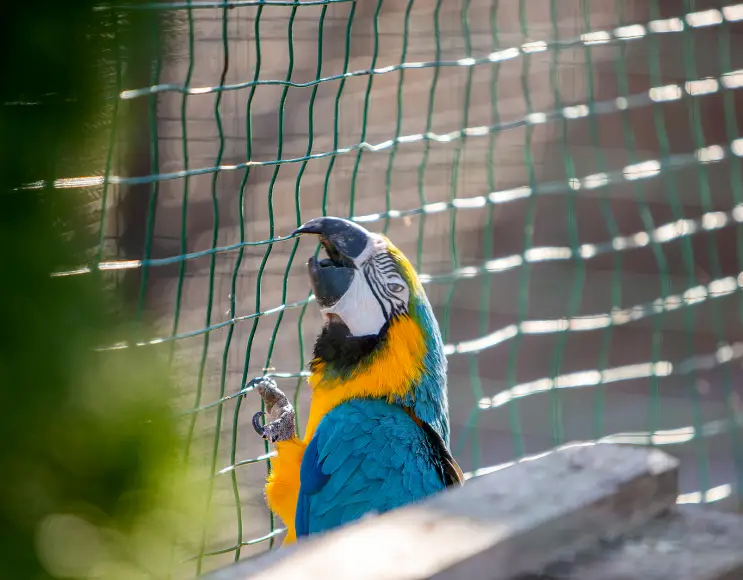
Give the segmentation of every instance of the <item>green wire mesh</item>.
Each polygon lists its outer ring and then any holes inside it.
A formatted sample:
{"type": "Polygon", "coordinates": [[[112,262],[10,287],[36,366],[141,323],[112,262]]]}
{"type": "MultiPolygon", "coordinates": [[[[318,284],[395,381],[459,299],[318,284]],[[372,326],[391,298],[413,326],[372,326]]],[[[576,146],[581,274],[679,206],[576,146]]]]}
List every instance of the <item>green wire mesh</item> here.
{"type": "Polygon", "coordinates": [[[185,460],[209,467],[211,503],[203,511],[210,523],[187,566],[200,572],[272,547],[283,530],[266,509],[261,491],[272,453],[248,426],[261,401],[246,385],[252,377],[268,372],[294,397],[301,429],[309,400],[304,378],[312,341],[321,324],[308,290],[303,261],[317,248],[288,236],[294,227],[319,214],[345,215],[388,235],[416,265],[439,317],[449,357],[453,449],[470,475],[576,439],[665,446],[682,459],[682,501],[736,501],[743,489],[741,342],[743,239],[742,141],[737,113],[743,79],[743,6],[728,2],[603,1],[392,0],[188,1],[139,5],[137,9],[170,11],[178,31],[138,87],[119,87],[115,112],[147,100],[145,170],[121,166],[114,151],[121,141],[114,126],[105,176],[60,181],[61,188],[102,184],[101,241],[97,262],[81,270],[113,271],[136,282],[139,314],[155,320],[163,334],[140,339],[143,349],[165,343],[183,388],[185,460]]]}

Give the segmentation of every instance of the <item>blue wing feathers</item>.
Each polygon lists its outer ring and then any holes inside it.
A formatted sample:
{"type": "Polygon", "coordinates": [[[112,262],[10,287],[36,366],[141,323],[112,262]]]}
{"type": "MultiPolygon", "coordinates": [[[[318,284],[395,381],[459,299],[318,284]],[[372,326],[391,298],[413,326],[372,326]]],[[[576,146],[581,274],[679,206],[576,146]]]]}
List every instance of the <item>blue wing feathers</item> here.
{"type": "Polygon", "coordinates": [[[334,496],[337,493],[341,493],[349,478],[353,476],[360,467],[363,462],[364,458],[357,455],[350,458],[343,464],[339,467],[337,471],[333,472],[328,485],[323,491],[334,496]]]}
{"type": "Polygon", "coordinates": [[[323,461],[323,471],[328,474],[338,471],[354,452],[355,451],[353,443],[348,441],[343,440],[338,442],[331,452],[326,455],[323,461]]]}
{"type": "Polygon", "coordinates": [[[362,477],[358,477],[361,481],[366,480],[380,479],[384,479],[383,475],[386,475],[386,470],[381,469],[377,462],[366,461],[361,463],[361,467],[362,477]]]}
{"type": "Polygon", "coordinates": [[[330,477],[322,472],[318,458],[318,450],[317,441],[314,437],[306,447],[301,466],[300,467],[300,488],[295,519],[295,525],[298,536],[307,535],[309,531],[310,496],[323,488],[330,477]]]}
{"type": "Polygon", "coordinates": [[[374,441],[373,437],[367,434],[363,434],[352,440],[353,448],[358,451],[366,449],[371,452],[377,445],[371,445],[374,441]]]}
{"type": "Polygon", "coordinates": [[[441,472],[425,434],[400,407],[381,400],[361,399],[347,402],[335,408],[323,418],[305,452],[300,471],[300,490],[295,523],[298,536],[324,531],[357,519],[370,511],[383,512],[420,499],[444,488],[441,472]]]}
{"type": "Polygon", "coordinates": [[[326,483],[329,477],[326,473],[323,473],[318,460],[318,453],[317,440],[313,438],[306,447],[302,463],[300,467],[300,478],[302,490],[308,493],[315,493],[321,489],[326,483]]]}
{"type": "Polygon", "coordinates": [[[310,524],[309,520],[310,508],[310,495],[300,489],[297,506],[295,520],[295,528],[297,537],[309,535],[310,531],[310,524]]]}

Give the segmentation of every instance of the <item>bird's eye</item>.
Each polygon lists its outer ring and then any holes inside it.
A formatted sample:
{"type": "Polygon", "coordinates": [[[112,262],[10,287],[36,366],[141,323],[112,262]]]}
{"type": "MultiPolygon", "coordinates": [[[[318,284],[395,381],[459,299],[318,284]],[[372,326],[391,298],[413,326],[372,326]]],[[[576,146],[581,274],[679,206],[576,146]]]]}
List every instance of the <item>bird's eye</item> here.
{"type": "Polygon", "coordinates": [[[387,285],[390,290],[395,293],[399,293],[403,291],[404,290],[404,286],[398,283],[391,282],[393,283],[388,283],[387,285]]]}

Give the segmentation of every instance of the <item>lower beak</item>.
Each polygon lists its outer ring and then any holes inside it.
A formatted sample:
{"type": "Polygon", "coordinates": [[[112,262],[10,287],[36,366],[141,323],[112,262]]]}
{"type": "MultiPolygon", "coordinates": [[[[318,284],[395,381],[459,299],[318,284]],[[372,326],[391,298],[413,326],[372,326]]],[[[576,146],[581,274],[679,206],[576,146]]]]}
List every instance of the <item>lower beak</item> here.
{"type": "Polygon", "coordinates": [[[353,280],[355,270],[351,268],[328,266],[321,266],[314,257],[310,257],[307,263],[311,285],[319,306],[322,308],[329,308],[338,302],[349,289],[353,280]]]}

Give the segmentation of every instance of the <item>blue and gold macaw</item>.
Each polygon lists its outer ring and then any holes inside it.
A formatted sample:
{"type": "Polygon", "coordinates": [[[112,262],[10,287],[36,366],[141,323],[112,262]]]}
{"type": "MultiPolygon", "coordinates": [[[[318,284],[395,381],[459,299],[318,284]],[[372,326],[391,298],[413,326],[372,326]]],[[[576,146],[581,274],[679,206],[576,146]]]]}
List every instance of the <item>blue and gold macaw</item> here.
{"type": "Polygon", "coordinates": [[[254,416],[253,425],[260,435],[276,444],[277,451],[266,486],[268,507],[283,520],[288,529],[285,542],[334,528],[371,512],[380,513],[423,498],[453,484],[463,484],[463,474],[450,452],[445,359],[440,331],[424,291],[410,262],[388,239],[345,219],[321,216],[306,223],[294,233],[318,235],[328,257],[323,259],[310,258],[307,265],[311,284],[325,322],[316,342],[308,381],[312,390],[308,423],[303,440],[295,436],[294,408],[270,378],[257,379],[257,389],[265,401],[270,423],[260,426],[261,412],[254,416]]]}

